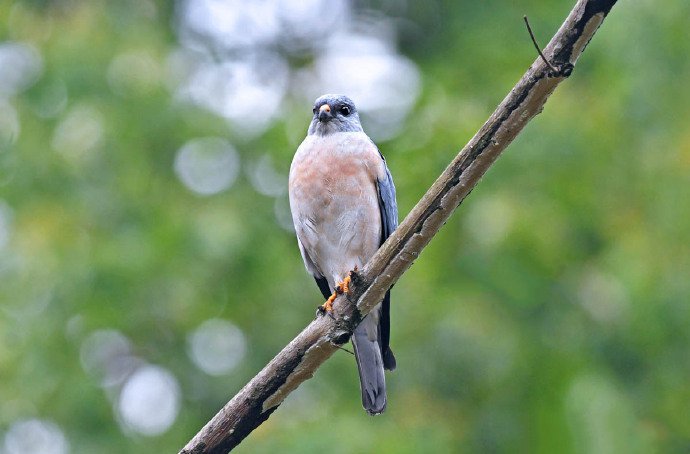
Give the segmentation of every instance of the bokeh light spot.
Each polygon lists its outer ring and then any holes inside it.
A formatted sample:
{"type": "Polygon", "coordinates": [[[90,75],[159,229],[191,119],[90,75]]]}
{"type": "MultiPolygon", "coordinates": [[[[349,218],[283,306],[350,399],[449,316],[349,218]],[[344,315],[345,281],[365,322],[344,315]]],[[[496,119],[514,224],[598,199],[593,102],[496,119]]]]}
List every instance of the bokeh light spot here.
{"type": "Polygon", "coordinates": [[[250,2],[246,2],[239,0],[188,0],[181,3],[182,32],[185,39],[190,40],[197,36],[220,40],[227,48],[248,47],[268,43],[274,39],[279,33],[278,21],[274,13],[276,2],[269,0],[257,0],[250,2]]]}
{"type": "Polygon", "coordinates": [[[281,34],[282,39],[281,43],[289,52],[297,52],[317,46],[323,42],[322,37],[327,36],[347,24],[350,12],[349,5],[345,0],[286,0],[275,3],[277,16],[282,30],[281,34]]]}
{"type": "Polygon", "coordinates": [[[61,429],[54,422],[38,419],[31,419],[14,422],[10,427],[5,436],[4,443],[4,454],[66,454],[69,450],[69,445],[67,440],[61,429]]]}
{"type": "Polygon", "coordinates": [[[627,291],[623,285],[615,276],[604,273],[591,265],[583,271],[578,290],[579,301],[582,306],[589,314],[593,319],[601,323],[610,323],[619,322],[626,313],[630,304],[627,291]]]}
{"type": "Polygon", "coordinates": [[[62,121],[57,126],[54,132],[52,140],[52,145],[54,149],[70,161],[77,162],[85,158],[87,153],[94,150],[99,146],[103,139],[104,133],[103,120],[102,116],[98,110],[92,106],[86,105],[79,105],[71,109],[62,121]]]}
{"type": "Polygon", "coordinates": [[[117,404],[118,412],[125,427],[143,435],[153,436],[161,434],[170,428],[177,416],[180,404],[180,389],[176,378],[167,370],[158,366],[146,365],[136,370],[129,378],[124,385],[117,404]]]}
{"type": "Polygon", "coordinates": [[[0,98],[13,96],[32,86],[39,78],[43,68],[43,62],[39,52],[33,45],[21,42],[5,42],[0,44],[0,98]]]}
{"type": "MultiPolygon", "coordinates": [[[[178,96],[227,119],[237,133],[245,137],[253,137],[263,132],[281,112],[282,100],[288,87],[289,68],[285,60],[277,54],[267,51],[217,63],[209,58],[190,58],[189,62],[195,65],[193,70],[178,70],[187,74],[178,73],[172,75],[173,80],[183,80],[177,90],[178,96]]],[[[180,66],[171,62],[173,72],[180,66]]],[[[178,59],[185,59],[184,55],[178,55],[178,59]]]]}
{"type": "Polygon", "coordinates": [[[177,175],[187,188],[201,195],[212,195],[228,189],[234,182],[239,172],[240,160],[239,156],[232,145],[224,139],[212,137],[193,139],[182,146],[177,153],[174,165],[177,175]]]}
{"type": "Polygon", "coordinates": [[[344,93],[349,95],[357,105],[367,132],[374,140],[386,140],[398,135],[420,92],[420,78],[418,69],[414,63],[396,52],[390,40],[372,33],[353,34],[349,32],[338,34],[332,37],[324,54],[317,59],[315,66],[317,82],[306,90],[312,99],[322,93],[344,93]]]}
{"type": "Polygon", "coordinates": [[[249,168],[247,172],[251,183],[258,192],[264,195],[275,197],[285,194],[287,190],[288,180],[288,176],[277,172],[273,165],[271,155],[265,153],[249,168]]]}
{"type": "Polygon", "coordinates": [[[209,319],[203,323],[188,336],[188,355],[197,367],[209,375],[222,375],[231,372],[244,358],[246,351],[246,341],[243,332],[229,321],[218,319],[209,319]]]}
{"type": "Polygon", "coordinates": [[[108,387],[122,383],[142,361],[131,355],[131,344],[128,338],[118,331],[109,329],[93,331],[82,343],[80,351],[81,364],[85,371],[98,380],[101,386],[108,387]]]}

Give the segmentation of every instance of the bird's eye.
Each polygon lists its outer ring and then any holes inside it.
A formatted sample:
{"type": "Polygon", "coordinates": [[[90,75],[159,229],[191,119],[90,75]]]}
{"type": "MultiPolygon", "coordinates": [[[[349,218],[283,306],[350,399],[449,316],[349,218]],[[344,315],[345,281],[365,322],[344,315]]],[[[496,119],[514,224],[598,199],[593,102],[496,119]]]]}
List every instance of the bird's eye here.
{"type": "Polygon", "coordinates": [[[314,106],[313,109],[313,114],[316,114],[318,110],[316,106],[314,106]]]}
{"type": "Polygon", "coordinates": [[[341,107],[340,111],[344,116],[348,116],[350,113],[350,108],[348,106],[345,106],[341,107]]]}

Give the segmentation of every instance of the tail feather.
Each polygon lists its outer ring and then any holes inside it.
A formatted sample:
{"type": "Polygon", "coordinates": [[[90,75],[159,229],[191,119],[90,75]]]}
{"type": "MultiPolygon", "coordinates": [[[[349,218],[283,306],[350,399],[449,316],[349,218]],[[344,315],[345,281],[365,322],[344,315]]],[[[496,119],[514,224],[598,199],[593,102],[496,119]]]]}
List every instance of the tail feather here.
{"type": "Polygon", "coordinates": [[[383,353],[382,356],[384,368],[385,370],[394,371],[397,365],[395,357],[390,347],[387,347],[383,353]]]}
{"type": "MultiPolygon", "coordinates": [[[[378,328],[378,318],[369,314],[355,330],[352,339],[359,372],[363,408],[371,415],[378,415],[386,409],[386,388],[384,372],[384,361],[379,343],[378,328]]],[[[393,368],[395,362],[393,357],[393,368]]]]}

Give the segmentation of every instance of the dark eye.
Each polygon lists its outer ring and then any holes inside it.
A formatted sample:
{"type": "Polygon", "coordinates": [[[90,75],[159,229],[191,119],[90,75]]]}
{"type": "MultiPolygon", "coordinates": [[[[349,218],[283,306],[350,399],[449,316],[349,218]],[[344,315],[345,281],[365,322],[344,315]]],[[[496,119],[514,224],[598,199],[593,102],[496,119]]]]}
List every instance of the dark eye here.
{"type": "Polygon", "coordinates": [[[313,109],[313,114],[316,114],[318,110],[316,106],[314,106],[313,109]]]}
{"type": "Polygon", "coordinates": [[[348,116],[350,113],[350,108],[347,106],[342,106],[340,110],[341,114],[345,116],[348,116]]]}

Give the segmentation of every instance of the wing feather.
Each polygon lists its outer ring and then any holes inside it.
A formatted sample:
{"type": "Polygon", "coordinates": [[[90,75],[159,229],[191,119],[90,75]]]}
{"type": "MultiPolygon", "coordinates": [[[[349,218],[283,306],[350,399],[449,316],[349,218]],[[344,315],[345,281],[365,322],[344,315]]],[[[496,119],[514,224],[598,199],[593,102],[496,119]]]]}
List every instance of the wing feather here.
{"type": "Polygon", "coordinates": [[[298,236],[298,242],[299,248],[303,258],[303,260],[307,269],[314,278],[321,292],[325,298],[329,298],[331,291],[328,284],[327,280],[320,271],[315,264],[304,247],[301,241],[298,236]]]}
{"type": "MultiPolygon", "coordinates": [[[[383,178],[377,179],[377,187],[379,206],[381,216],[382,228],[382,232],[381,245],[398,226],[398,213],[396,197],[396,192],[391,173],[386,165],[385,158],[381,155],[385,170],[385,174],[383,178]]],[[[385,296],[381,306],[380,323],[380,328],[379,333],[381,341],[381,349],[384,366],[387,370],[394,370],[396,366],[395,358],[389,346],[390,338],[390,289],[385,296]]]]}

